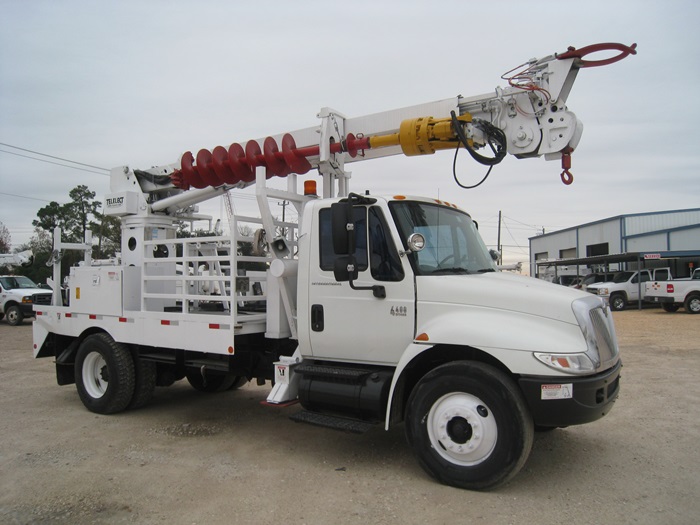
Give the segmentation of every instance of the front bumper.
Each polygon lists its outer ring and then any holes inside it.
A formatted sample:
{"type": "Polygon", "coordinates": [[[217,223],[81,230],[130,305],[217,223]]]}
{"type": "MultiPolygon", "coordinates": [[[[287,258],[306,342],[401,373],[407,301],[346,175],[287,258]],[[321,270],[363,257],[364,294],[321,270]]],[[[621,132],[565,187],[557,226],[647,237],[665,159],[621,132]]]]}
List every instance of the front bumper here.
{"type": "Polygon", "coordinates": [[[26,317],[34,317],[35,315],[33,308],[34,305],[31,303],[20,303],[19,305],[21,311],[25,318],[26,317]]]}
{"type": "Polygon", "coordinates": [[[524,376],[519,379],[519,384],[532,414],[535,425],[545,427],[560,427],[588,423],[601,418],[609,412],[618,395],[621,374],[622,362],[618,361],[616,365],[604,372],[593,376],[581,377],[542,377],[524,376]]]}

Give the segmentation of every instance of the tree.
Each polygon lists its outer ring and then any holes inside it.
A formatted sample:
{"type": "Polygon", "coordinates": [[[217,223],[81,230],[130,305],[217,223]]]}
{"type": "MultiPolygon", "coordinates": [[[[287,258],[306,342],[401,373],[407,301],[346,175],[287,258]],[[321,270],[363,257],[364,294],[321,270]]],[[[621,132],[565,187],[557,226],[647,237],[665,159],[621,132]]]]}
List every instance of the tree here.
{"type": "Polygon", "coordinates": [[[70,202],[63,204],[53,201],[46,206],[38,210],[37,215],[38,219],[32,222],[33,226],[38,226],[49,232],[53,232],[54,227],[60,227],[62,231],[62,237],[69,242],[83,242],[92,218],[101,206],[101,202],[94,199],[95,193],[84,185],[78,185],[69,192],[70,202]]]}
{"type": "MultiPolygon", "coordinates": [[[[54,227],[62,228],[61,237],[64,242],[80,243],[84,242],[86,232],[90,230],[97,241],[92,254],[94,259],[106,258],[114,255],[121,248],[121,225],[118,218],[104,215],[100,211],[102,203],[94,198],[96,194],[85,185],[78,185],[69,192],[70,201],[64,204],[53,201],[37,211],[37,219],[31,223],[36,227],[35,234],[30,243],[35,255],[35,260],[40,261],[42,266],[49,258],[53,247],[52,239],[54,227]]],[[[66,275],[72,265],[83,259],[83,254],[70,249],[63,254],[62,263],[62,274],[66,275]]],[[[51,273],[50,269],[34,269],[29,271],[42,277],[48,272],[51,273]]]]}
{"type": "Polygon", "coordinates": [[[0,253],[10,253],[11,243],[11,236],[9,231],[7,227],[0,221],[0,253]]]}
{"type": "Polygon", "coordinates": [[[90,228],[94,235],[98,240],[97,253],[93,256],[96,258],[107,258],[113,256],[121,250],[121,222],[118,217],[106,215],[96,211],[94,214],[96,220],[90,224],[90,228]]]}
{"type": "Polygon", "coordinates": [[[95,217],[101,207],[101,202],[95,199],[95,192],[90,190],[86,185],[78,185],[69,192],[69,196],[71,200],[66,206],[69,213],[69,219],[73,235],[78,237],[80,241],[84,240],[86,232],[91,224],[91,217],[95,217]]]}
{"type": "MultiPolygon", "coordinates": [[[[55,227],[60,227],[65,234],[67,236],[71,234],[67,221],[68,215],[67,205],[62,205],[55,201],[51,201],[48,205],[43,207],[38,210],[37,215],[38,219],[32,221],[33,226],[41,228],[46,231],[52,233],[55,227]]],[[[73,238],[70,242],[77,242],[73,238]]]]}

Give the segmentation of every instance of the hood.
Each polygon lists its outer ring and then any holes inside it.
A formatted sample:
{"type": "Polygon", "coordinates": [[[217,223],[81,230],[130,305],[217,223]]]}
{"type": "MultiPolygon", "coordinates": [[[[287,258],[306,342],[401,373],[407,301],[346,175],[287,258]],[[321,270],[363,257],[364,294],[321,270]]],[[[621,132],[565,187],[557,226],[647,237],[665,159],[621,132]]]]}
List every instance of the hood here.
{"type": "Polygon", "coordinates": [[[419,302],[429,302],[447,304],[471,305],[486,308],[494,308],[513,311],[529,315],[536,315],[559,321],[578,325],[571,306],[573,301],[580,298],[590,298],[591,294],[575,289],[547,282],[539,279],[502,272],[490,272],[481,274],[418,277],[417,281],[419,302]]]}

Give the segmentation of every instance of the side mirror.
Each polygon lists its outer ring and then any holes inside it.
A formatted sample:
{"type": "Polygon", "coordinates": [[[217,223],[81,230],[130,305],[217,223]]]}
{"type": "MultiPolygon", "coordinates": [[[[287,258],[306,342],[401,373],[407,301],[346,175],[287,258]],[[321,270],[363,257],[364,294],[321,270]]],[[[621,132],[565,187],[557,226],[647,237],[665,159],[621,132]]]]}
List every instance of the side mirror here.
{"type": "Polygon", "coordinates": [[[491,249],[490,248],[489,253],[492,259],[493,260],[497,262],[500,258],[500,254],[497,250],[491,249]]]}
{"type": "Polygon", "coordinates": [[[354,253],[356,245],[353,216],[353,206],[348,202],[339,202],[331,205],[331,224],[334,253],[337,255],[346,255],[354,253]]]}
{"type": "Polygon", "coordinates": [[[346,255],[337,258],[334,263],[334,277],[336,281],[340,282],[355,281],[358,277],[358,271],[355,257],[351,255],[346,255]]]}

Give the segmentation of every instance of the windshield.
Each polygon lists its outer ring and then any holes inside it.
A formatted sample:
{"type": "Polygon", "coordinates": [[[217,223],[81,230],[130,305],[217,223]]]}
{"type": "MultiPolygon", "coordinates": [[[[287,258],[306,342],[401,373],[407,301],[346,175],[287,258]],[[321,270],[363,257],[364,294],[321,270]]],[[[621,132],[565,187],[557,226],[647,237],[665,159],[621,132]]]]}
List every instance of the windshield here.
{"type": "Polygon", "coordinates": [[[615,275],[612,282],[617,283],[623,283],[627,281],[632,277],[633,273],[634,272],[620,272],[616,274],[615,275]]]}
{"type": "Polygon", "coordinates": [[[10,277],[1,277],[0,282],[3,288],[7,290],[16,289],[22,289],[39,288],[31,279],[23,276],[12,276],[10,277]]]}
{"type": "Polygon", "coordinates": [[[458,210],[439,205],[412,201],[395,201],[390,203],[390,208],[405,248],[408,237],[414,233],[420,233],[425,239],[425,248],[414,254],[413,265],[417,275],[432,275],[454,273],[479,273],[496,271],[496,266],[480,236],[473,221],[467,214],[458,210]]]}

